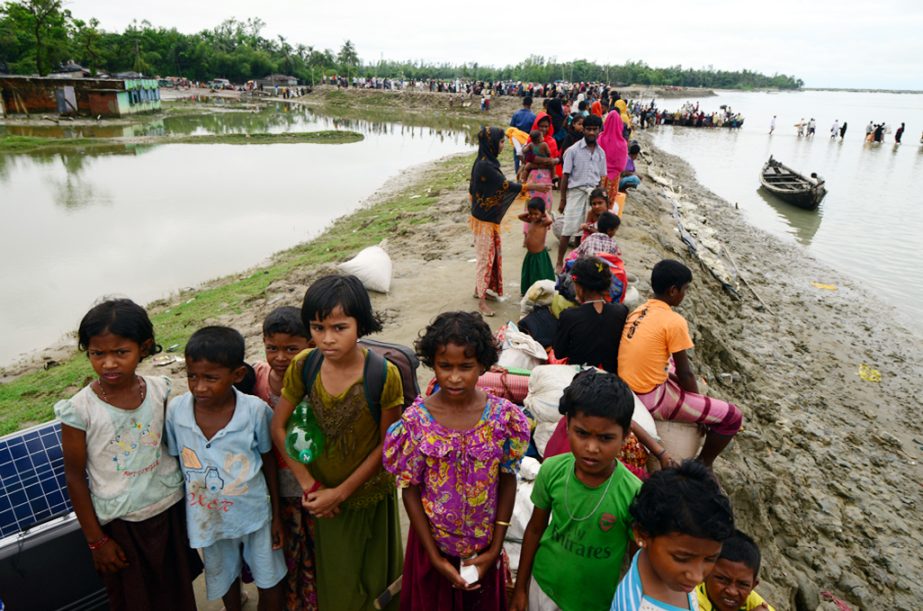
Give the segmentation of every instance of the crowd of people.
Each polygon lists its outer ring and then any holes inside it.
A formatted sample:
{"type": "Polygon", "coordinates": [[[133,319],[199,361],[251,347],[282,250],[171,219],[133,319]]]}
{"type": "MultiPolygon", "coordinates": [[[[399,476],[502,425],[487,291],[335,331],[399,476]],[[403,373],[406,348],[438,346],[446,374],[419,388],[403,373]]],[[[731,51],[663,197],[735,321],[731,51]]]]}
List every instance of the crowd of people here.
{"type": "MultiPolygon", "coordinates": [[[[573,285],[573,295],[558,304],[551,341],[544,342],[551,362],[592,365],[597,368],[577,375],[565,390],[559,408],[562,417],[545,450],[531,498],[534,508],[525,532],[511,609],[770,609],[753,590],[758,582],[759,548],[752,539],[734,528],[732,508],[709,468],[741,428],[743,414],[736,405],[700,394],[687,351],[693,346],[685,319],[673,309],[681,304],[692,282],[692,272],[679,261],[663,260],[651,270],[652,297],[630,312],[612,295],[615,270],[624,265],[615,238],[624,210],[610,195],[625,196],[622,172],[638,152],[618,103],[602,102],[604,117],[578,109],[562,116],[563,100],[551,100],[539,114],[532,114],[530,98],[524,98],[508,129],[483,128],[479,135],[479,151],[471,175],[472,224],[477,252],[476,293],[484,316],[493,315],[486,300],[503,295],[499,222],[516,200],[524,201],[525,247],[521,287],[524,294],[533,283],[551,279],[573,285]],[[656,418],[703,425],[708,430],[696,461],[677,462],[660,442],[632,420],[635,396],[656,418]],[[556,221],[549,216],[559,166],[558,211],[560,218],[557,265],[552,269],[546,246],[546,232],[556,221]],[[520,183],[505,178],[498,159],[507,140],[514,143],[520,183]],[[654,457],[661,470],[649,474],[648,457],[654,457]],[[557,139],[556,117],[567,136],[557,139]],[[622,574],[623,560],[629,560],[627,573],[622,574]]],[[[508,521],[507,506],[500,503],[495,524],[502,528],[508,521]]],[[[454,567],[464,566],[463,555],[454,554],[454,567]]],[[[493,361],[479,360],[482,373],[493,361]]]]}
{"type": "MultiPolygon", "coordinates": [[[[584,101],[588,111],[595,102],[601,103],[613,96],[618,100],[618,95],[610,85],[597,82],[563,82],[559,81],[547,83],[505,80],[501,81],[456,78],[452,79],[409,79],[403,78],[326,76],[321,83],[344,88],[350,88],[442,93],[470,95],[490,98],[499,96],[559,99],[565,104],[574,105],[584,101]]],[[[640,112],[640,105],[631,109],[636,114],[640,112]]]]}
{"type": "MultiPolygon", "coordinates": [[[[591,114],[602,116],[610,108],[609,104],[620,99],[618,91],[608,84],[592,82],[576,82],[532,83],[520,81],[491,81],[458,79],[444,80],[436,79],[422,80],[394,79],[374,77],[355,77],[351,78],[330,76],[325,79],[328,84],[344,87],[457,94],[479,97],[480,109],[487,113],[490,109],[491,99],[501,96],[507,96],[534,99],[543,98],[545,103],[559,99],[565,115],[577,110],[584,116],[591,114]]],[[[674,111],[659,108],[653,98],[649,103],[624,100],[623,116],[632,118],[640,129],[660,125],[677,125],[689,127],[721,127],[740,128],[744,121],[743,115],[724,105],[717,111],[707,112],[699,108],[699,103],[687,102],[674,111]]],[[[528,132],[528,126],[517,125],[520,130],[528,132]]],[[[556,126],[560,133],[562,126],[556,126]]]]}
{"type": "Polygon", "coordinates": [[[469,187],[477,260],[475,290],[481,312],[444,311],[420,332],[412,351],[435,376],[429,390],[414,397],[400,368],[358,340],[383,330],[364,285],[353,275],[326,275],[309,285],[300,307],[276,307],[262,323],[265,360],[247,365],[243,335],[227,326],[206,326],[191,335],[184,347],[188,392],[173,397],[170,378],[137,374],[141,361],[161,351],[146,310],[125,298],[104,301],[87,312],[78,328],[78,345],[87,355],[97,378],[54,409],[60,421],[68,491],[96,567],[106,583],[112,609],[195,609],[192,580],[203,571],[207,596],[236,611],[244,604],[240,582],[253,582],[259,593],[259,608],[334,611],[385,609],[584,610],[771,609],[753,590],[758,583],[761,556],[756,542],[736,528],[731,503],[710,468],[738,432],[744,419],[737,405],[701,394],[688,354],[694,343],[679,307],[693,283],[692,271],[679,261],[664,259],[650,270],[651,297],[630,312],[622,302],[626,279],[616,233],[624,219],[626,191],[639,185],[627,103],[608,90],[605,96],[586,96],[565,112],[566,99],[552,97],[534,117],[528,95],[512,122],[529,130],[482,127],[469,187]],[[558,427],[542,454],[535,453],[531,422],[522,406],[483,390],[481,375],[496,369],[501,344],[484,319],[494,314],[486,301],[503,296],[500,223],[515,201],[522,201],[524,258],[521,291],[550,278],[562,286],[547,351],[549,362],[593,366],[575,375],[560,398],[558,427]],[[526,454],[544,458],[535,480],[515,585],[503,545],[515,505],[518,467],[526,454]],[[634,421],[636,399],[657,419],[700,425],[707,433],[695,460],[676,460],[660,440],[634,421]],[[318,433],[309,459],[292,449],[293,423],[305,423],[318,433]],[[520,182],[505,177],[498,158],[507,140],[517,142],[520,182]],[[411,525],[402,546],[398,491],[411,525]],[[555,265],[546,247],[549,228],[559,233],[555,265]]]}
{"type": "MultiPolygon", "coordinates": [[[[865,129],[864,141],[868,143],[884,143],[886,136],[892,133],[891,126],[884,122],[878,123],[870,120],[865,129]]],[[[816,136],[817,122],[812,116],[807,122],[803,117],[793,125],[799,138],[804,137],[810,139],[816,136]]],[[[831,140],[844,140],[848,129],[848,121],[840,123],[839,119],[835,119],[829,130],[831,140]]],[[[894,133],[894,144],[901,144],[906,124],[902,122],[899,127],[894,133]]],[[[777,119],[777,115],[773,115],[770,121],[769,135],[775,132],[777,119]]],[[[923,143],[923,135],[921,135],[921,143],[923,143]]]]}
{"type": "Polygon", "coordinates": [[[675,111],[659,111],[654,108],[650,108],[645,112],[648,116],[648,121],[655,125],[665,124],[692,127],[717,127],[740,128],[744,122],[743,114],[734,111],[729,105],[722,105],[719,111],[707,112],[699,108],[699,103],[687,102],[675,111]]]}
{"type": "MultiPolygon", "coordinates": [[[[865,141],[869,143],[884,143],[886,135],[890,135],[892,132],[891,126],[884,122],[878,123],[870,121],[866,128],[865,141]]],[[[894,144],[901,144],[903,135],[905,130],[905,123],[902,122],[900,126],[894,133],[894,144]]],[[[921,142],[923,142],[923,136],[921,136],[921,142]]]]}

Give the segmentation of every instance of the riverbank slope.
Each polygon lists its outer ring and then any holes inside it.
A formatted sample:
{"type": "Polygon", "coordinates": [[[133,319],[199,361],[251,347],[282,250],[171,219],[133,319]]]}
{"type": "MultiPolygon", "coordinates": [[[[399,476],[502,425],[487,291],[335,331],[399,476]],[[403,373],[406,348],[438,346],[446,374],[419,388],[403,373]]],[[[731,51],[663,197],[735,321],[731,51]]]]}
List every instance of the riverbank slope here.
{"type": "MultiPolygon", "coordinates": [[[[829,590],[863,608],[913,608],[923,593],[923,567],[918,550],[923,538],[920,521],[923,435],[919,418],[918,391],[923,343],[919,337],[893,322],[892,310],[851,280],[811,259],[799,245],[783,242],[747,224],[738,211],[697,183],[688,163],[653,148],[642,133],[641,138],[653,157],[645,172],[680,191],[679,206],[728,248],[741,272],[766,303],[765,308],[741,285],[742,301],[731,300],[707,273],[699,273],[681,311],[689,319],[696,345],[693,363],[713,381],[719,372],[740,372],[741,380],[729,388],[716,385],[714,393],[740,403],[747,417],[743,433],[716,469],[732,499],[741,527],[759,540],[766,554],[764,579],[799,594],[788,608],[813,609],[820,591],[829,590]],[[815,286],[814,282],[838,287],[834,292],[815,286]],[[871,368],[881,375],[864,375],[871,368]]],[[[626,213],[627,230],[656,257],[660,253],[689,259],[674,230],[673,210],[665,188],[647,179],[626,213]]],[[[639,253],[633,244],[626,244],[629,262],[639,253]]],[[[642,268],[649,269],[653,259],[641,260],[642,268]]]]}

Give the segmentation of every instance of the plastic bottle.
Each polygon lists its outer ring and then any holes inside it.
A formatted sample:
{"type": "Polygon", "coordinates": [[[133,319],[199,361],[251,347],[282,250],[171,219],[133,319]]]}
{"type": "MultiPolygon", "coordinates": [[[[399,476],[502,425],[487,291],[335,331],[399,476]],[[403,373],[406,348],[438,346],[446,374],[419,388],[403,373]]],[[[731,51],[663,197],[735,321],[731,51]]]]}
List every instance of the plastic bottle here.
{"type": "Polygon", "coordinates": [[[305,399],[297,405],[287,425],[286,444],[286,450],[291,457],[305,464],[311,463],[324,449],[325,441],[324,436],[316,420],[310,403],[305,399]]]}

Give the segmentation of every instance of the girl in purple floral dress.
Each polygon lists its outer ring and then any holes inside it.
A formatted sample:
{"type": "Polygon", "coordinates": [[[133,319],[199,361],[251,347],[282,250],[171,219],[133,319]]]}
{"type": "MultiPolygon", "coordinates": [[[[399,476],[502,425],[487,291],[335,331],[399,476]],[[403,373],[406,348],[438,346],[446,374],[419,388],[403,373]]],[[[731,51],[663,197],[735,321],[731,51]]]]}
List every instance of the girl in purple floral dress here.
{"type": "Polygon", "coordinates": [[[502,545],[515,501],[516,471],[530,439],[527,420],[517,405],[486,393],[477,387],[478,377],[498,361],[497,347],[489,327],[477,313],[451,312],[440,314],[417,341],[415,348],[422,362],[433,369],[440,389],[428,398],[418,397],[388,432],[384,447],[384,467],[395,475],[412,528],[408,536],[401,596],[401,610],[424,609],[460,611],[464,609],[506,610],[505,579],[508,569],[502,545]]]}

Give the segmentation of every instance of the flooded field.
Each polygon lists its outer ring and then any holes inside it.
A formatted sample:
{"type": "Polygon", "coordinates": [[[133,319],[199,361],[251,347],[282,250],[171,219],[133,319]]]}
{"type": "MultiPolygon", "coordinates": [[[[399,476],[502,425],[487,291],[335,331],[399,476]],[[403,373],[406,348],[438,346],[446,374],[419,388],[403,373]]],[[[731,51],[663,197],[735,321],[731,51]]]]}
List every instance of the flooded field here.
{"type": "Polygon", "coordinates": [[[325,118],[301,108],[281,104],[262,109],[233,107],[201,114],[182,113],[136,125],[104,126],[0,126],[0,133],[46,137],[132,137],[150,135],[195,135],[347,129],[364,134],[363,142],[342,145],[290,144],[255,146],[165,144],[157,146],[130,144],[0,156],[0,209],[7,220],[0,228],[0,282],[5,288],[0,298],[1,363],[48,344],[76,326],[82,313],[101,296],[112,294],[124,295],[143,303],[221,275],[246,269],[277,251],[312,238],[333,219],[354,209],[388,179],[408,167],[471,148],[468,132],[383,122],[325,118]]]}

